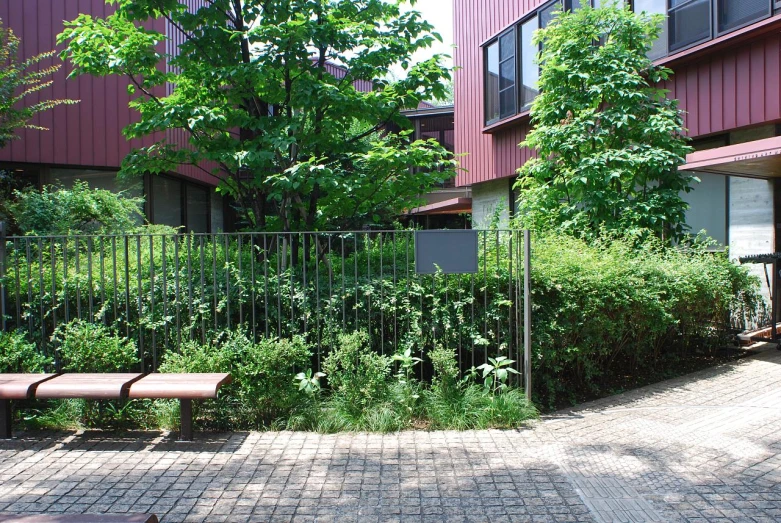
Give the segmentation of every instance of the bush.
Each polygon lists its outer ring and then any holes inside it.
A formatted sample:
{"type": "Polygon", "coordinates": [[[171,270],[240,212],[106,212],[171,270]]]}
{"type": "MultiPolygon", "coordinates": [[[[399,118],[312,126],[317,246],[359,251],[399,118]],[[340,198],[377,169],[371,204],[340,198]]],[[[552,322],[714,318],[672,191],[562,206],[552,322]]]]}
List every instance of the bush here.
{"type": "Polygon", "coordinates": [[[460,379],[455,351],[438,347],[430,353],[434,372],[431,388],[425,392],[424,400],[425,411],[433,429],[458,430],[496,428],[517,428],[524,422],[537,417],[537,410],[526,398],[522,390],[508,386],[500,387],[496,386],[497,374],[481,373],[487,374],[483,384],[474,383],[478,374],[474,368],[466,377],[460,379]]]}
{"type": "Polygon", "coordinates": [[[53,341],[59,344],[57,351],[59,357],[61,369],[67,372],[99,373],[110,372],[131,371],[139,362],[137,347],[133,341],[118,335],[104,325],[90,323],[80,320],[75,320],[59,327],[53,337],[53,341]]]}
{"type": "Polygon", "coordinates": [[[0,373],[31,373],[44,372],[52,363],[51,359],[45,356],[39,352],[35,344],[27,341],[22,331],[10,332],[0,332],[0,373]]]}
{"type": "MultiPolygon", "coordinates": [[[[214,420],[220,428],[245,428],[256,429],[283,420],[305,398],[294,381],[295,372],[307,368],[311,363],[311,352],[301,337],[286,339],[262,338],[255,344],[240,330],[223,333],[206,345],[191,341],[184,343],[179,352],[170,351],[165,354],[160,368],[160,372],[229,372],[233,379],[232,383],[223,388],[219,399],[205,403],[199,415],[214,420]]],[[[158,410],[168,426],[175,416],[170,407],[161,406],[158,410]]]]}
{"type": "Polygon", "coordinates": [[[8,207],[11,215],[23,234],[36,235],[59,235],[72,233],[93,234],[118,234],[132,232],[143,220],[142,208],[143,198],[129,198],[120,193],[114,193],[101,189],[90,189],[86,182],[77,181],[71,190],[55,186],[45,186],[39,191],[32,188],[14,192],[16,201],[8,207]]]}

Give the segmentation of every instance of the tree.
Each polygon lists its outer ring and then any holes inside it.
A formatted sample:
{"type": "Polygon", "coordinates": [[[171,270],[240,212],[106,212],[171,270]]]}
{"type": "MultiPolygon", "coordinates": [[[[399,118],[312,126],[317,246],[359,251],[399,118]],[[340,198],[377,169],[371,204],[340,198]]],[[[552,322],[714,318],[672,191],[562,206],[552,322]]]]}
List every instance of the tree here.
{"type": "MultiPolygon", "coordinates": [[[[45,99],[29,105],[24,105],[25,98],[50,86],[53,81],[49,78],[61,67],[57,64],[48,67],[38,68],[41,62],[52,57],[56,51],[48,51],[21,61],[18,55],[20,40],[11,29],[4,28],[0,18],[0,150],[14,139],[18,139],[17,130],[24,129],[49,130],[30,122],[36,114],[62,104],[76,104],[78,100],[62,99],[49,100],[45,99]]],[[[7,205],[14,190],[19,188],[19,180],[14,178],[13,172],[0,169],[0,221],[9,219],[7,205]]]]}
{"type": "Polygon", "coordinates": [[[36,114],[62,104],[76,104],[78,100],[61,99],[51,100],[45,99],[30,105],[23,104],[25,98],[52,85],[51,76],[60,68],[59,64],[34,70],[41,62],[54,56],[55,51],[45,52],[23,60],[17,56],[20,42],[11,29],[4,28],[0,19],[0,148],[4,147],[13,139],[18,139],[16,132],[20,129],[49,130],[38,125],[29,122],[36,114]]]}
{"type": "Polygon", "coordinates": [[[182,165],[194,165],[219,178],[218,190],[235,198],[250,228],[291,230],[351,227],[415,206],[420,193],[454,175],[455,163],[445,150],[433,141],[411,141],[409,129],[395,135],[385,131],[389,126],[410,127],[399,110],[445,94],[443,84],[451,76],[438,57],[410,66],[411,54],[439,38],[416,12],[401,13],[399,0],[210,0],[192,11],[180,0],[124,0],[117,3],[116,13],[102,20],[84,14],[68,24],[58,40],[69,45],[64,53],[74,66],[74,74],[123,75],[130,79],[130,91],[138,96],[131,102],[141,119],[123,130],[128,138],[178,128],[188,137],[185,144],[164,139],[130,154],[122,163],[122,175],[168,172],[182,165]],[[148,20],[164,18],[180,43],[172,52],[164,52],[166,36],[149,28],[148,20]],[[393,82],[381,80],[397,62],[409,70],[405,79],[393,82]]]}
{"type": "Polygon", "coordinates": [[[659,34],[662,18],[632,12],[629,7],[618,7],[614,4],[600,9],[583,8],[574,12],[561,12],[547,27],[536,34],[535,41],[542,45],[539,88],[541,92],[531,107],[531,122],[535,126],[521,145],[536,150],[537,156],[519,169],[519,217],[524,225],[535,227],[557,227],[587,238],[603,230],[625,233],[647,230],[671,242],[679,239],[686,230],[685,213],[687,206],[680,194],[689,191],[695,178],[678,170],[691,148],[687,145],[682,117],[676,100],[668,99],[659,84],[673,74],[669,69],[653,65],[645,54],[659,34]]]}

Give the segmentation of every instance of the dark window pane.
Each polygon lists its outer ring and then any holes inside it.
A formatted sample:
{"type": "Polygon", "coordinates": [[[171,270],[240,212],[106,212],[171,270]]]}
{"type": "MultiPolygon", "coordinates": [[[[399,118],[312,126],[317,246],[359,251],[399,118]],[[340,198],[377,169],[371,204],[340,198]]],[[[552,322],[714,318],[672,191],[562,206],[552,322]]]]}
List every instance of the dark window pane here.
{"type": "MultiPolygon", "coordinates": [[[[638,13],[644,12],[650,14],[659,14],[666,15],[666,0],[635,0],[634,5],[634,11],[638,13]]],[[[667,20],[665,15],[658,38],[653,44],[648,53],[648,58],[655,59],[667,55],[667,20]]]]}
{"type": "Polygon", "coordinates": [[[503,90],[509,87],[512,87],[515,83],[515,60],[509,60],[500,64],[500,76],[499,89],[503,90]]]}
{"type": "Polygon", "coordinates": [[[168,225],[174,227],[183,226],[181,198],[182,184],[178,181],[158,176],[152,176],[151,181],[152,215],[154,224],[168,225]]]}
{"type": "Polygon", "coordinates": [[[500,53],[500,60],[504,61],[514,56],[514,31],[511,31],[500,37],[499,41],[500,53]]]}
{"type": "Polygon", "coordinates": [[[709,38],[711,34],[710,19],[710,4],[709,0],[696,0],[669,11],[669,34],[670,50],[674,50],[700,41],[709,38]]]}
{"type": "Polygon", "coordinates": [[[574,11],[581,8],[584,5],[588,5],[588,0],[565,0],[565,9],[567,10],[574,11]]]}
{"type": "Polygon", "coordinates": [[[537,88],[537,83],[539,79],[539,67],[536,62],[537,47],[533,42],[533,35],[538,26],[538,19],[534,17],[523,24],[521,29],[522,69],[522,107],[531,103],[538,93],[537,88]]]}
{"type": "Polygon", "coordinates": [[[538,15],[539,17],[539,27],[543,28],[547,27],[548,23],[553,19],[555,9],[559,6],[558,2],[554,2],[554,3],[547,7],[539,11],[538,15]]]}
{"type": "Polygon", "coordinates": [[[208,232],[209,217],[208,213],[209,207],[209,191],[205,188],[194,186],[188,186],[186,206],[187,210],[187,230],[196,233],[208,232]]]}
{"type": "Polygon", "coordinates": [[[770,15],[770,0],[722,0],[719,2],[718,17],[718,24],[719,32],[723,32],[770,15]]]}
{"type": "Polygon", "coordinates": [[[498,42],[486,47],[486,56],[485,87],[486,121],[489,122],[499,118],[499,49],[498,42]]]}
{"type": "Polygon", "coordinates": [[[514,87],[509,89],[505,90],[500,93],[500,100],[501,112],[500,117],[503,118],[514,115],[516,112],[516,92],[514,87]]]}

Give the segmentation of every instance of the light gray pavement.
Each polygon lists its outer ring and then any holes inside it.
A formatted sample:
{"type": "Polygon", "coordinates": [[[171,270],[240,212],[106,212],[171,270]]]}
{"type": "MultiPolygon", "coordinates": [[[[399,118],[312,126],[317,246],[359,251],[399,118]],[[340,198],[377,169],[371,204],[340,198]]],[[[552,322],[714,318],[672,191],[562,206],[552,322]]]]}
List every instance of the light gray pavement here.
{"type": "Polygon", "coordinates": [[[344,434],[330,436],[283,432],[215,434],[200,435],[195,443],[178,443],[159,433],[128,433],[119,437],[95,433],[29,433],[9,442],[0,442],[0,512],[22,513],[156,512],[164,523],[184,521],[340,521],[511,522],[530,521],[781,521],[781,352],[769,350],[749,358],[550,415],[531,427],[515,431],[429,432],[411,431],[388,435],[344,434]]]}

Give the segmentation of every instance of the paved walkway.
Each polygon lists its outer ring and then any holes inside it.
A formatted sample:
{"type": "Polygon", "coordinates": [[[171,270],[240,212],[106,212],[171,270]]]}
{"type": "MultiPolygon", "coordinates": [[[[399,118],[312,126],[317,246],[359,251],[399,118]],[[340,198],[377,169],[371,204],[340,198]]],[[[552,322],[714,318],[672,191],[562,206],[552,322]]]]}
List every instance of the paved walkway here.
{"type": "Polygon", "coordinates": [[[0,442],[0,512],[103,512],[152,511],[163,517],[161,522],[198,521],[339,521],[509,522],[532,521],[781,521],[781,352],[769,350],[747,359],[588,404],[580,408],[550,416],[530,428],[515,431],[443,432],[407,432],[389,435],[346,434],[331,436],[279,432],[203,435],[193,444],[177,443],[157,433],[134,433],[120,438],[91,433],[34,433],[10,442],[0,442]]]}

